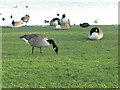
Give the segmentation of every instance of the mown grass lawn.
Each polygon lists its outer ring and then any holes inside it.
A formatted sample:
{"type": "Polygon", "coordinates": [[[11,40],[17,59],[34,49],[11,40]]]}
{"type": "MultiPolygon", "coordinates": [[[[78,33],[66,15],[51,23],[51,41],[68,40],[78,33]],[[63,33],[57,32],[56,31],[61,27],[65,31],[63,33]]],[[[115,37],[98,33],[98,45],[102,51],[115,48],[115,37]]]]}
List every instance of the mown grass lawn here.
{"type": "Polygon", "coordinates": [[[74,26],[67,30],[55,30],[54,27],[33,27],[11,28],[3,28],[2,31],[2,83],[2,87],[5,88],[19,88],[17,87],[24,88],[118,88],[118,27],[116,26],[96,26],[102,29],[104,33],[104,38],[100,40],[94,41],[88,40],[88,35],[89,31],[93,26],[88,27],[86,30],[78,26],[74,26]],[[39,33],[47,35],[50,38],[54,40],[59,48],[59,52],[58,56],[53,50],[51,46],[47,48],[42,48],[43,53],[41,54],[39,53],[39,49],[35,48],[34,54],[31,54],[31,46],[30,46],[23,41],[24,40],[19,39],[20,36],[26,34],[30,34],[33,33],[39,33]]]}

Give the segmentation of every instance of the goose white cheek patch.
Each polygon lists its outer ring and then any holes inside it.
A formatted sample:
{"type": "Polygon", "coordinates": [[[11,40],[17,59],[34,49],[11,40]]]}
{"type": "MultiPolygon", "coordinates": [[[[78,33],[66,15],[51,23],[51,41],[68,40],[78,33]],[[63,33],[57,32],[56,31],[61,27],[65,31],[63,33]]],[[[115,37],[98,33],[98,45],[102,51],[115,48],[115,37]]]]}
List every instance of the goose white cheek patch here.
{"type": "Polygon", "coordinates": [[[27,40],[24,38],[22,38],[22,39],[30,45],[28,41],[29,40],[27,40]]]}

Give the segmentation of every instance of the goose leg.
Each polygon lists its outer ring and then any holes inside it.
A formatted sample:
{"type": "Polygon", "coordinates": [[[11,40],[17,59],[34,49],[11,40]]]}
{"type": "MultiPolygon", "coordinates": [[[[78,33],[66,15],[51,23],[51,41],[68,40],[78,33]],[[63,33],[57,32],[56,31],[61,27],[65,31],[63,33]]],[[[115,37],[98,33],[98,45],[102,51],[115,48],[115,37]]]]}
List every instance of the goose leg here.
{"type": "Polygon", "coordinates": [[[33,55],[34,48],[33,46],[32,49],[32,53],[33,55]]]}
{"type": "Polygon", "coordinates": [[[40,46],[40,53],[42,53],[41,48],[40,46]]]}

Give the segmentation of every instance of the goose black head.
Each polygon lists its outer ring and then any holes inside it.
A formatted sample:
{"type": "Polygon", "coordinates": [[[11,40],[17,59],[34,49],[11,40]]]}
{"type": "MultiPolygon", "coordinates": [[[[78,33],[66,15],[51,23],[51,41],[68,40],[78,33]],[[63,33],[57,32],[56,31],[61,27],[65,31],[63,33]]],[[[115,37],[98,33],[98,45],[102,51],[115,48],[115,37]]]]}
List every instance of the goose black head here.
{"type": "Polygon", "coordinates": [[[65,18],[67,16],[64,14],[63,13],[62,18],[65,18]]]}
{"type": "Polygon", "coordinates": [[[92,28],[90,32],[90,34],[91,36],[93,32],[99,33],[99,29],[97,28],[92,28]]]}
{"type": "Polygon", "coordinates": [[[56,53],[57,55],[58,53],[58,47],[56,45],[54,49],[56,53]]]}
{"type": "Polygon", "coordinates": [[[50,40],[46,40],[51,44],[52,44],[54,51],[55,49],[56,54],[58,54],[58,48],[54,41],[52,39],[48,39],[50,40]]]}
{"type": "Polygon", "coordinates": [[[59,14],[56,15],[59,16],[59,14]]]}

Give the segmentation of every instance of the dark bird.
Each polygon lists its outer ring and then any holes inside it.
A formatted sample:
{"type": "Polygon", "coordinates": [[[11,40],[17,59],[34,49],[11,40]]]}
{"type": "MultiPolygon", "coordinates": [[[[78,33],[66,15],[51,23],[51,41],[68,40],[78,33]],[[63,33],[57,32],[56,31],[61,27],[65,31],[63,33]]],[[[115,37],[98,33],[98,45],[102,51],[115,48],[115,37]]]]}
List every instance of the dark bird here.
{"type": "Polygon", "coordinates": [[[56,15],[59,16],[59,14],[56,15]]]}
{"type": "Polygon", "coordinates": [[[5,21],[5,18],[2,18],[3,21],[5,21]]]}
{"type": "Polygon", "coordinates": [[[96,28],[93,28],[90,30],[89,37],[90,40],[98,40],[102,38],[103,37],[103,33],[100,29],[95,27],[96,28]]]}
{"type": "Polygon", "coordinates": [[[27,8],[28,8],[28,6],[24,6],[27,8]]]}
{"type": "Polygon", "coordinates": [[[91,26],[87,23],[85,23],[81,24],[80,22],[80,26],[84,28],[88,28],[86,27],[91,26]]]}
{"type": "Polygon", "coordinates": [[[51,45],[52,44],[54,51],[55,49],[56,54],[58,54],[58,48],[54,41],[52,39],[48,39],[47,36],[46,36],[42,34],[30,34],[26,35],[19,37],[28,43],[28,44],[32,46],[32,54],[34,50],[34,47],[40,48],[40,53],[42,53],[41,48],[43,47],[47,47],[51,45]]]}
{"type": "Polygon", "coordinates": [[[11,18],[13,18],[12,14],[10,17],[11,18]]]}
{"type": "Polygon", "coordinates": [[[17,8],[17,6],[14,6],[14,8],[17,8]]]}
{"type": "Polygon", "coordinates": [[[49,23],[49,21],[45,20],[44,19],[44,23],[49,23]]]}

